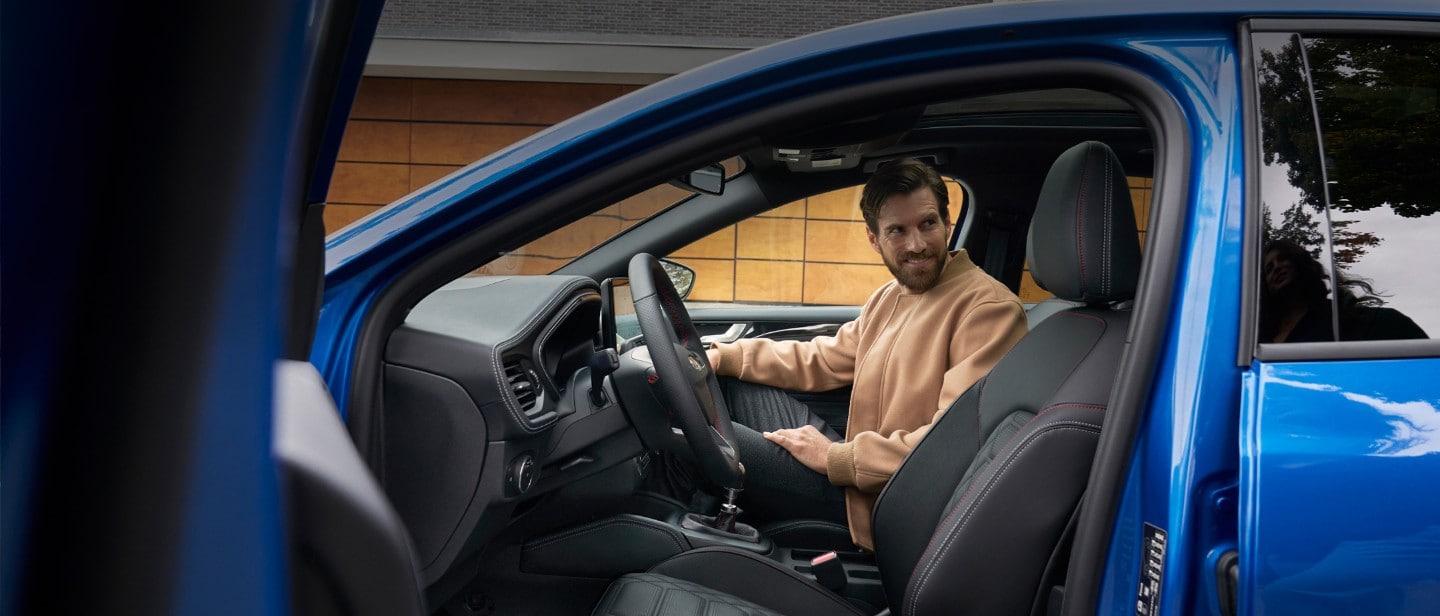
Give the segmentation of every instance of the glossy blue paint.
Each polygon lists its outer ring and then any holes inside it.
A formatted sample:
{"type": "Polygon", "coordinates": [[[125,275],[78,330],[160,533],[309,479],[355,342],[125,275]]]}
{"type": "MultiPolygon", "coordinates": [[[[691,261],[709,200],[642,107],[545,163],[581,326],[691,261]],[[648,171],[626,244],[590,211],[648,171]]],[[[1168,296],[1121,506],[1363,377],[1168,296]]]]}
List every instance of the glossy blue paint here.
{"type": "Polygon", "coordinates": [[[1213,544],[1233,535],[1233,522],[1218,518],[1225,509],[1216,499],[1234,476],[1234,432],[1239,370],[1234,367],[1240,282],[1238,262],[1243,191],[1242,112],[1240,105],[1238,55],[1232,35],[1195,35],[1131,43],[1170,69],[1158,79],[1175,95],[1190,123],[1190,184],[1185,188],[1186,220],[1180,241],[1184,245],[1165,347],[1133,459],[1132,472],[1122,499],[1101,593],[1100,613],[1132,612],[1138,587],[1143,522],[1155,525],[1167,532],[1167,552],[1160,607],[1166,614],[1209,611],[1211,590],[1199,586],[1206,573],[1196,570],[1213,544]]]}
{"type": "Polygon", "coordinates": [[[1440,371],[1440,359],[1393,360],[1255,364],[1248,378],[1243,423],[1241,515],[1241,585],[1256,613],[1363,613],[1432,614],[1440,601],[1440,491],[1431,485],[1440,472],[1440,397],[1433,379],[1440,371]]]}

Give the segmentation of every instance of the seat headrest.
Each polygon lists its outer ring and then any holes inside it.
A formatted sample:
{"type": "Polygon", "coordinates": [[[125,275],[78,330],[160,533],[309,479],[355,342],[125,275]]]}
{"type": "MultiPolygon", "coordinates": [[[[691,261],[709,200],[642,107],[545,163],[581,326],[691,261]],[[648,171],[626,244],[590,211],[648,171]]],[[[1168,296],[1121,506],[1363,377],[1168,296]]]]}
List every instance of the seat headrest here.
{"type": "Polygon", "coordinates": [[[1102,142],[1088,141],[1072,147],[1058,157],[1043,184],[1029,231],[1027,253],[1032,276],[1038,285],[1063,299],[1088,303],[1118,301],[1133,298],[1141,265],[1139,239],[1126,176],[1114,152],[1102,142]]]}

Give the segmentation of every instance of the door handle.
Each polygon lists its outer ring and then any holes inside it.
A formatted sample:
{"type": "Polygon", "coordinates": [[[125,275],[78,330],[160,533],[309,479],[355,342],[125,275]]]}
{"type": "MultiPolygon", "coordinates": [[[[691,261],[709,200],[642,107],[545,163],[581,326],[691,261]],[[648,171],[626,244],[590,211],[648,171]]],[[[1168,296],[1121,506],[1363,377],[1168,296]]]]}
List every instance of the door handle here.
{"type": "Polygon", "coordinates": [[[714,334],[700,337],[702,344],[717,343],[731,343],[741,338],[749,328],[747,324],[743,323],[734,323],[726,331],[720,334],[714,334]]]}

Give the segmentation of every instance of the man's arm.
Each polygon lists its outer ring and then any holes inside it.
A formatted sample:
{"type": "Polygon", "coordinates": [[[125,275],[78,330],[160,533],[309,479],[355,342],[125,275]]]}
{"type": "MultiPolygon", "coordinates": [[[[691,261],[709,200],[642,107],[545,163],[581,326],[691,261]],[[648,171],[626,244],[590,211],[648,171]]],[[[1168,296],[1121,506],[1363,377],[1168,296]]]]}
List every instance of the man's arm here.
{"type": "Polygon", "coordinates": [[[843,324],[834,336],[821,336],[809,341],[779,341],[763,338],[742,339],[733,343],[722,343],[707,351],[707,356],[717,375],[736,377],[746,381],[799,391],[826,391],[850,384],[853,380],[860,319],[843,324]]]}
{"type": "Polygon", "coordinates": [[[857,487],[863,492],[878,493],[893,475],[909,451],[927,434],[934,422],[944,413],[957,397],[985,375],[1027,331],[1024,311],[1018,302],[992,302],[976,307],[965,319],[951,343],[951,357],[960,358],[944,374],[937,406],[929,422],[912,430],[897,430],[887,435],[872,431],[862,432],[851,437],[848,442],[834,443],[827,448],[826,473],[832,484],[857,487]]]}

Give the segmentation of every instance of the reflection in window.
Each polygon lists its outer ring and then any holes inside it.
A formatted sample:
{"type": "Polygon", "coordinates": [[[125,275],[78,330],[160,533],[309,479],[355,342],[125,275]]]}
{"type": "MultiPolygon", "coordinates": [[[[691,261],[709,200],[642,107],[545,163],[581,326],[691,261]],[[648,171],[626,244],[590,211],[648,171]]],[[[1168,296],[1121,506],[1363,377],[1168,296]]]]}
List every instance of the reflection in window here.
{"type": "Polygon", "coordinates": [[[1261,342],[1322,341],[1339,340],[1418,338],[1440,330],[1440,281],[1431,265],[1434,237],[1440,228],[1440,108],[1440,43],[1428,39],[1335,37],[1317,38],[1268,33],[1255,35],[1264,156],[1261,183],[1264,240],[1261,282],[1261,342]]]}

